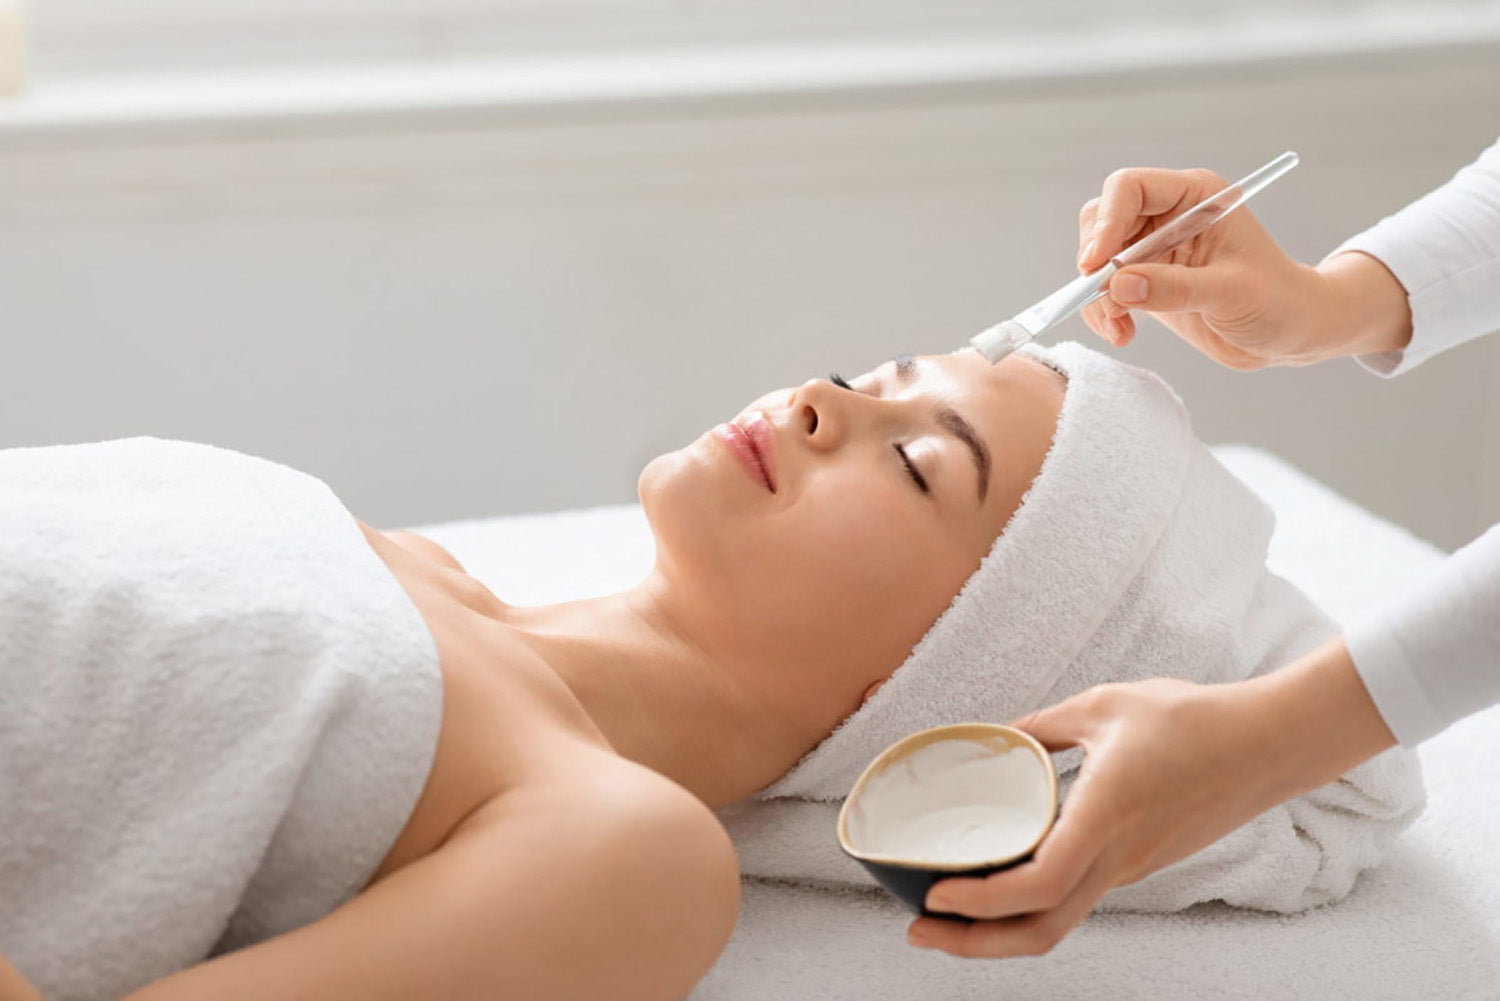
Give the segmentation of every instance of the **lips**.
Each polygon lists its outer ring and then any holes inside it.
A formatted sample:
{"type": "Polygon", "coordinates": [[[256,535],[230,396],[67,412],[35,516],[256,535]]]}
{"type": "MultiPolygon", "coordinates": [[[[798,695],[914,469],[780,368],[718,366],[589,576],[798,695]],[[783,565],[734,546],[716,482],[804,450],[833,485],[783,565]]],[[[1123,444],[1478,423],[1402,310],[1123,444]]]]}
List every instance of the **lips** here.
{"type": "Polygon", "coordinates": [[[749,476],[764,486],[772,493],[776,493],[776,484],[774,460],[774,429],[762,412],[756,411],[742,417],[731,423],[718,425],[712,432],[738,460],[749,476]]]}

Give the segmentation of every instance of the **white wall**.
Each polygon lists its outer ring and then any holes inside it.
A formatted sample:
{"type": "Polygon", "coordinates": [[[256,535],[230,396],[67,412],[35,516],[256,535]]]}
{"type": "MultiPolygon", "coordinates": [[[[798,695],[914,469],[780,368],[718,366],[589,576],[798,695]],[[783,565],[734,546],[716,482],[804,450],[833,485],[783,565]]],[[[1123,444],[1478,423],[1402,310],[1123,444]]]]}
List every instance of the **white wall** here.
{"type": "MultiPolygon", "coordinates": [[[[359,131],[257,128],[244,134],[123,135],[0,143],[0,447],[147,433],[209,441],[276,458],[323,476],[361,518],[383,525],[628,500],[645,459],[684,442],[765,390],[837,369],[853,374],[900,351],[940,351],[1032,301],[1071,274],[1076,209],[1111,168],[1127,164],[1206,165],[1236,175],[1291,147],[1304,164],[1260,198],[1255,209],[1292,252],[1314,260],[1345,236],[1442,181],[1496,137],[1500,49],[1482,46],[1393,56],[1014,86],[679,107],[673,112],[371,126],[359,131]]],[[[1470,346],[1387,383],[1345,364],[1248,376],[1215,369],[1152,328],[1126,356],[1161,371],[1185,398],[1205,439],[1263,444],[1377,511],[1448,547],[1500,517],[1500,338],[1470,346]]]]}

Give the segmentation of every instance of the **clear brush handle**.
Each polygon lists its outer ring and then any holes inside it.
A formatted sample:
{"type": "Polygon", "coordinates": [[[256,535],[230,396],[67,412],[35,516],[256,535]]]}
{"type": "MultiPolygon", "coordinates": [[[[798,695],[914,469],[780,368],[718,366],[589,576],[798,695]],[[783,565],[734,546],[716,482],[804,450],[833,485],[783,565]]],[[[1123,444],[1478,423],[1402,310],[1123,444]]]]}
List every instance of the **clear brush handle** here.
{"type": "Polygon", "coordinates": [[[1287,151],[1245,177],[1203,200],[1178,216],[1164,226],[1125,248],[1099,269],[1084,277],[1083,284],[1093,286],[1088,293],[1080,296],[1075,292],[1071,309],[1065,314],[1056,316],[1048,326],[1054,325],[1106,294],[1108,283],[1115,272],[1130,265],[1155,260],[1208,229],[1299,163],[1298,153],[1287,151]]]}
{"type": "Polygon", "coordinates": [[[1161,228],[1127,247],[1111,260],[1119,268],[1152,260],[1163,255],[1198,235],[1229,214],[1258,192],[1298,164],[1299,156],[1289,150],[1240,180],[1197,204],[1161,228]]]}
{"type": "Polygon", "coordinates": [[[1032,309],[1046,315],[1045,327],[1054,326],[1106,294],[1109,281],[1117,270],[1136,264],[1155,260],[1200,234],[1225,217],[1258,192],[1298,164],[1299,156],[1289,150],[1240,180],[1203,200],[1162,227],[1125,248],[1099,269],[1077,279],[1032,309]]]}

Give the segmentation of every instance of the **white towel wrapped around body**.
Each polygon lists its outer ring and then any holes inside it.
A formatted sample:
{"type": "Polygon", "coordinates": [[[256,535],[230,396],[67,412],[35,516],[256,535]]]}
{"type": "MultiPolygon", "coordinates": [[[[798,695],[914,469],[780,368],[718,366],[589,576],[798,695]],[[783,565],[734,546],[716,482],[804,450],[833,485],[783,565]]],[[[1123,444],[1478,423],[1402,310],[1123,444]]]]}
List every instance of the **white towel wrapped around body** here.
{"type": "Polygon", "coordinates": [[[401,831],[423,788],[441,727],[442,682],[433,640],[413,603],[368,544],[352,516],[321,481],[278,464],[206,445],[140,438],[89,444],[0,451],[0,950],[53,1001],[103,1001],[204,959],[311,922],[360,891],[401,831]]]}
{"type": "MultiPolygon", "coordinates": [[[[753,799],[722,811],[747,875],[818,882],[870,883],[863,871],[839,851],[834,832],[838,805],[866,764],[887,745],[920,728],[972,720],[1006,722],[1101,683],[1170,676],[1202,682],[1235,681],[1282,666],[1336,631],[1334,625],[1300,591],[1265,568],[1274,516],[1196,437],[1178,397],[1156,376],[1071,343],[1024,352],[1063,373],[1068,385],[1051,448],[1033,485],[979,569],[887,683],[789,773],[753,799]]],[[[1395,749],[1351,771],[1344,778],[1263,815],[1200,853],[1105,898],[1106,908],[1171,911],[1209,900],[1288,913],[1346,895],[1359,872],[1378,863],[1384,846],[1419,814],[1424,799],[1415,756],[1395,749]]]]}

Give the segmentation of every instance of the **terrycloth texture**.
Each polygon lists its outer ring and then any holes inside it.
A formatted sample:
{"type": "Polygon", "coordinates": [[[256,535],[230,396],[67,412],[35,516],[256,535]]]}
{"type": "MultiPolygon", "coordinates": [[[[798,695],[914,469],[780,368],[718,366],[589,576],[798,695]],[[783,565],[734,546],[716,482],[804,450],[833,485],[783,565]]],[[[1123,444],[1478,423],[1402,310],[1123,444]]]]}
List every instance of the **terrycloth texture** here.
{"type": "MultiPolygon", "coordinates": [[[[729,948],[692,995],[694,1001],[771,1001],[857,998],[861,1001],[936,1001],[1023,996],[1060,1001],[1168,1001],[1296,999],[1323,1001],[1409,1001],[1416,998],[1493,999],[1500,976],[1500,869],[1491,846],[1500,824],[1500,799],[1484,792],[1500,786],[1500,713],[1500,708],[1463,722],[1419,748],[1432,803],[1344,902],[1286,917],[1208,904],[1170,915],[1117,913],[1092,916],[1049,956],[1021,961],[965,961],[904,946],[910,914],[872,885],[817,887],[747,878],[741,915],[729,948]]],[[[1358,614],[1442,558],[1441,553],[1262,451],[1220,446],[1213,453],[1272,505],[1278,518],[1267,561],[1339,621],[1358,614]]],[[[532,604],[606,593],[634,584],[651,569],[652,539],[638,505],[590,510],[470,520],[420,529],[454,553],[467,569],[507,601],[532,604]]]]}
{"type": "MultiPolygon", "coordinates": [[[[746,880],[740,919],[729,947],[691,996],[692,1001],[945,1001],[1026,998],[1069,1001],[1493,1001],[1500,992],[1500,871],[1493,851],[1500,810],[1500,710],[1490,710],[1457,724],[1418,749],[1431,801],[1422,815],[1343,902],[1286,917],[1210,903],[1172,914],[1107,913],[1090,917],[1050,954],[1039,958],[1003,961],[962,960],[904,945],[911,915],[882,892],[746,880]]],[[[1361,566],[1390,582],[1389,550],[1382,547],[1349,554],[1343,565],[1361,566]]],[[[1395,564],[1407,571],[1437,561],[1431,560],[1395,564]]],[[[1371,540],[1369,531],[1336,533],[1371,540]]]]}
{"type": "MultiPolygon", "coordinates": [[[[1193,434],[1181,402],[1158,377],[1072,343],[1027,352],[1066,374],[1068,385],[1052,447],[1018,511],[961,593],[877,694],[757,800],[724,812],[746,875],[866,884],[869,877],[839,852],[833,834],[838,803],[870,760],[891,742],[924,727],[971,720],[1007,721],[1100,683],[1166,675],[1221,683],[1272,670],[1312,647],[1336,628],[1301,592],[1265,567],[1274,520],[1268,508],[1222,466],[1193,434]]],[[[1272,811],[1188,860],[1106,897],[1106,907],[1137,910],[1176,910],[1208,900],[1287,913],[1342,898],[1360,871],[1377,864],[1386,845],[1421,810],[1422,792],[1414,757],[1396,750],[1354,770],[1343,779],[1272,811]]]]}
{"type": "Polygon", "coordinates": [[[109,1000],[196,962],[310,922],[359,892],[398,835],[422,789],[436,746],[443,697],[435,647],[419,613],[331,491],[318,480],[274,463],[201,444],[140,439],[0,452],[0,931],[0,950],[53,1001],[109,1000]]]}

